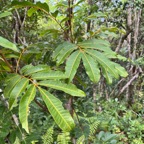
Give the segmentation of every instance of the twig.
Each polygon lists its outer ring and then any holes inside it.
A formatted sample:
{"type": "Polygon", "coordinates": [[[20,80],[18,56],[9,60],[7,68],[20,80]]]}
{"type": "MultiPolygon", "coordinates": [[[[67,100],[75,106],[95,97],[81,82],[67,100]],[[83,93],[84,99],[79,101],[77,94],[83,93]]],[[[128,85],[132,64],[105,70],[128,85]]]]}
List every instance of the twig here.
{"type": "Polygon", "coordinates": [[[26,48],[24,48],[22,52],[21,52],[18,60],[16,66],[16,74],[18,71],[19,65],[21,58],[23,54],[26,50],[26,48]]]}
{"type": "Polygon", "coordinates": [[[117,84],[109,95],[109,97],[113,94],[118,85],[126,79],[124,78],[122,78],[117,84]]]}
{"type": "Polygon", "coordinates": [[[17,15],[18,21],[21,26],[22,23],[21,18],[18,11],[17,10],[16,8],[15,11],[17,15]]]}
{"type": "Polygon", "coordinates": [[[36,104],[44,110],[44,111],[49,113],[48,109],[39,102],[36,100],[36,97],[34,100],[36,104]]]}
{"type": "Polygon", "coordinates": [[[27,14],[27,10],[29,9],[25,8],[24,16],[23,20],[21,24],[21,30],[23,28],[26,18],[27,14]]]}

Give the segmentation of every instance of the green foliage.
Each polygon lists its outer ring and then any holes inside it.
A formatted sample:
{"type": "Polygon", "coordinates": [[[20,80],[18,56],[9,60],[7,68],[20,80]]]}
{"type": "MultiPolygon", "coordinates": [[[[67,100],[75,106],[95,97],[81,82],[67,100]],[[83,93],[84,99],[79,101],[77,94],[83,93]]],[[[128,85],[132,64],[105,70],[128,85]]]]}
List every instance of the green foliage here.
{"type": "Polygon", "coordinates": [[[98,126],[100,123],[101,122],[96,120],[92,122],[90,120],[89,124],[90,130],[89,136],[89,140],[93,140],[95,136],[96,131],[97,133],[98,126]]]}
{"type": "Polygon", "coordinates": [[[66,84],[59,81],[45,80],[46,81],[42,81],[38,83],[39,85],[48,87],[53,88],[55,89],[64,91],[64,92],[69,94],[73,96],[77,96],[81,97],[85,96],[85,93],[82,91],[76,88],[76,86],[72,84],[66,84]]]}
{"type": "Polygon", "coordinates": [[[54,132],[53,127],[50,127],[42,137],[43,144],[52,144],[53,142],[53,134],[54,132]]]}
{"type": "Polygon", "coordinates": [[[116,144],[117,143],[116,136],[118,135],[114,134],[109,133],[111,132],[106,132],[102,131],[97,135],[97,139],[94,141],[98,144],[102,144],[100,143],[107,144],[116,144]]]}
{"type": "Polygon", "coordinates": [[[23,128],[29,133],[28,126],[28,120],[27,120],[29,112],[29,106],[31,102],[31,100],[32,102],[36,94],[36,89],[34,85],[30,85],[25,94],[22,96],[19,107],[19,118],[23,128]]]}
{"type": "Polygon", "coordinates": [[[0,46],[4,47],[2,48],[7,48],[17,52],[19,52],[19,51],[15,44],[12,43],[6,39],[0,36],[0,46]]]}
{"type": "Polygon", "coordinates": [[[67,77],[68,75],[69,81],[73,81],[72,80],[74,77],[76,73],[78,67],[80,63],[81,55],[80,51],[76,51],[72,54],[71,54],[67,61],[65,69],[66,73],[67,77]]]}
{"type": "Polygon", "coordinates": [[[7,12],[0,13],[0,18],[6,17],[12,15],[12,13],[7,11],[7,12]]]}
{"type": "Polygon", "coordinates": [[[89,77],[90,77],[91,81],[96,82],[98,82],[100,78],[100,71],[98,67],[98,65],[95,61],[94,62],[92,57],[88,55],[83,53],[82,59],[83,61],[84,66],[89,77]]]}
{"type": "Polygon", "coordinates": [[[134,139],[132,143],[133,144],[143,144],[143,141],[140,139],[134,139]]]}
{"type": "Polygon", "coordinates": [[[70,141],[70,134],[67,132],[62,132],[62,133],[58,135],[57,140],[58,144],[68,144],[70,141]]]}
{"type": "MultiPolygon", "coordinates": [[[[0,87],[3,90],[0,93],[0,139],[1,143],[20,143],[24,144],[49,143],[68,144],[75,140],[77,144],[85,144],[89,143],[104,144],[143,143],[143,134],[144,130],[143,113],[142,73],[143,60],[142,51],[142,46],[137,42],[135,46],[133,44],[136,40],[131,39],[131,50],[128,49],[124,42],[129,34],[129,29],[126,22],[127,11],[125,9],[129,6],[129,2],[123,1],[107,2],[109,1],[86,1],[82,0],[74,1],[53,1],[49,0],[34,2],[30,0],[20,2],[15,0],[11,1],[9,0],[1,3],[0,8],[0,87]],[[121,97],[116,98],[121,91],[128,86],[127,93],[132,89],[137,90],[127,98],[135,97],[135,102],[131,106],[123,102],[125,95],[121,97]],[[138,75],[135,84],[132,83],[134,75],[138,75]],[[127,79],[128,74],[124,67],[128,70],[130,74],[127,79]],[[117,80],[122,77],[120,81],[117,80]]],[[[139,30],[141,35],[137,40],[142,40],[143,32],[140,26],[139,30]]],[[[132,6],[139,4],[137,8],[141,8],[140,2],[133,2],[132,6]]],[[[135,30],[130,30],[131,35],[135,37],[135,30]]],[[[137,13],[136,9],[132,9],[135,13],[134,20],[137,13]]],[[[133,28],[137,24],[134,21],[133,28]]]]}
{"type": "Polygon", "coordinates": [[[83,135],[80,137],[79,137],[76,143],[77,144],[83,144],[85,140],[85,136],[83,135]]]}
{"type": "Polygon", "coordinates": [[[53,79],[57,80],[58,79],[66,79],[67,77],[63,72],[59,71],[51,71],[49,72],[41,72],[33,74],[32,77],[33,79],[40,80],[53,79]]]}
{"type": "Polygon", "coordinates": [[[13,108],[18,96],[20,96],[23,92],[23,90],[24,92],[29,82],[30,81],[26,78],[21,78],[20,80],[14,87],[10,93],[9,100],[9,109],[11,110],[13,108]]]}
{"type": "Polygon", "coordinates": [[[62,104],[60,100],[56,98],[51,94],[47,91],[41,88],[39,88],[39,90],[45,103],[47,104],[45,105],[49,108],[48,109],[55,121],[63,131],[68,132],[66,131],[71,131],[74,127],[75,125],[73,120],[68,112],[68,111],[63,109],[62,104]]]}
{"type": "Polygon", "coordinates": [[[72,95],[75,96],[85,96],[84,92],[78,89],[72,84],[68,84],[62,83],[58,81],[40,81],[38,84],[35,79],[41,80],[42,79],[54,79],[54,80],[63,78],[64,74],[62,72],[50,71],[49,73],[49,67],[41,65],[35,66],[35,67],[30,65],[23,68],[22,67],[21,73],[24,74],[23,76],[17,75],[13,77],[13,74],[11,80],[9,77],[9,83],[6,88],[5,92],[6,96],[9,97],[9,107],[11,111],[12,109],[16,103],[17,97],[21,96],[22,93],[25,93],[22,97],[20,101],[19,111],[19,115],[22,126],[27,132],[29,132],[27,119],[29,111],[29,106],[31,102],[34,98],[36,94],[36,87],[39,90],[45,103],[48,108],[49,111],[56,122],[60,127],[63,131],[69,131],[74,127],[74,123],[73,120],[68,112],[63,108],[61,103],[59,99],[58,99],[47,91],[42,88],[38,87],[41,86],[45,86],[63,91],[70,94],[73,93],[72,95]],[[31,78],[27,77],[25,76],[31,76],[31,78]],[[44,73],[46,74],[44,76],[43,72],[44,73]],[[28,84],[32,83],[31,84],[31,85],[28,84]]]}
{"type": "Polygon", "coordinates": [[[66,58],[70,55],[72,51],[76,49],[78,47],[76,45],[68,42],[64,42],[64,43],[59,45],[56,49],[53,54],[53,59],[56,60],[58,65],[59,65],[64,62],[66,58]]]}
{"type": "Polygon", "coordinates": [[[14,6],[16,8],[29,7],[33,7],[37,9],[38,10],[39,9],[46,12],[49,12],[49,8],[47,4],[45,3],[38,2],[35,4],[32,3],[27,1],[22,2],[16,1],[14,0],[11,5],[12,6],[14,6]]]}
{"type": "Polygon", "coordinates": [[[76,45],[73,45],[69,43],[64,43],[57,47],[54,53],[53,58],[55,59],[57,58],[59,64],[62,62],[70,55],[66,63],[66,67],[65,68],[66,74],[69,78],[70,82],[73,79],[76,73],[76,71],[80,63],[81,57],[86,70],[86,71],[88,75],[93,82],[98,82],[100,78],[100,72],[98,64],[104,69],[103,71],[104,75],[108,82],[109,83],[113,82],[111,81],[113,80],[109,80],[109,75],[110,75],[116,78],[119,78],[119,75],[123,77],[125,77],[128,75],[124,68],[119,65],[116,63],[111,61],[108,56],[103,53],[105,52],[109,52],[109,55],[113,54],[114,53],[110,48],[110,47],[109,43],[105,40],[95,39],[91,39],[93,40],[89,40],[81,42],[76,45]],[[71,55],[69,54],[73,51],[74,51],[71,55]],[[74,52],[75,49],[79,49],[75,51],[74,52]]]}

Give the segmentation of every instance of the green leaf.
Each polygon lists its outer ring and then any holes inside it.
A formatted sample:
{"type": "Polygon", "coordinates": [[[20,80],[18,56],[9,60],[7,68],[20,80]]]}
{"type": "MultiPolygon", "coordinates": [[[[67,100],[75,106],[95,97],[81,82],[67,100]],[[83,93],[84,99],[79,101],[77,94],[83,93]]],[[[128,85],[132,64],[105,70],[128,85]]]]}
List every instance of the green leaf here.
{"type": "Polygon", "coordinates": [[[35,6],[34,5],[34,4],[30,2],[27,1],[21,2],[14,0],[16,1],[12,1],[11,6],[14,6],[16,8],[29,7],[35,6]]]}
{"type": "Polygon", "coordinates": [[[34,66],[30,64],[31,65],[25,65],[25,66],[21,68],[20,73],[24,74],[27,70],[34,67],[34,66]]]}
{"type": "Polygon", "coordinates": [[[62,130],[66,132],[71,131],[74,127],[75,126],[74,121],[71,116],[67,110],[64,110],[63,106],[62,108],[62,102],[51,94],[45,90],[39,87],[39,90],[45,103],[46,103],[46,105],[53,118],[57,124],[62,130]]]}
{"type": "Polygon", "coordinates": [[[12,53],[7,53],[9,54],[5,54],[5,57],[8,59],[14,58],[18,59],[19,57],[19,53],[14,53],[16,54],[12,53]]]}
{"type": "Polygon", "coordinates": [[[115,68],[118,72],[120,76],[125,77],[129,76],[128,75],[128,74],[124,67],[123,67],[116,63],[114,63],[115,68]]]}
{"type": "Polygon", "coordinates": [[[102,67],[102,71],[104,76],[105,77],[108,84],[112,84],[112,77],[104,67],[102,67]]]}
{"type": "Polygon", "coordinates": [[[6,84],[7,84],[6,88],[4,90],[4,95],[6,98],[10,96],[10,93],[17,83],[21,80],[21,76],[20,75],[16,75],[14,76],[13,76],[6,80],[6,84]]]}
{"type": "Polygon", "coordinates": [[[97,12],[99,13],[94,13],[88,16],[87,19],[94,20],[100,17],[107,17],[107,15],[101,12],[97,12]]]}
{"type": "Polygon", "coordinates": [[[95,50],[87,50],[89,49],[85,50],[85,52],[92,56],[101,66],[105,68],[106,72],[107,71],[116,78],[119,78],[118,72],[116,70],[113,62],[111,61],[101,53],[95,50]]]}
{"type": "Polygon", "coordinates": [[[29,7],[33,7],[37,9],[39,9],[47,13],[49,12],[49,5],[48,7],[47,3],[44,3],[38,2],[35,4],[32,3],[27,1],[22,2],[14,1],[13,1],[11,5],[12,6],[14,6],[16,8],[29,7]]]}
{"type": "Polygon", "coordinates": [[[37,2],[35,6],[36,7],[41,10],[46,11],[44,12],[49,12],[49,5],[48,7],[47,3],[45,3],[37,2]]]}
{"type": "Polygon", "coordinates": [[[95,83],[99,81],[100,77],[100,71],[98,67],[98,65],[94,59],[90,56],[84,53],[83,53],[82,57],[84,68],[85,66],[86,72],[90,78],[91,80],[91,81],[95,82],[95,83]]]}
{"type": "Polygon", "coordinates": [[[55,17],[56,18],[59,12],[57,9],[55,12],[51,13],[53,17],[55,17]]]}
{"type": "Polygon", "coordinates": [[[34,73],[45,71],[47,71],[47,73],[50,69],[51,68],[46,65],[38,65],[36,66],[30,67],[29,69],[25,70],[24,75],[30,75],[34,73]]]}
{"type": "Polygon", "coordinates": [[[21,99],[19,107],[19,118],[23,128],[25,129],[27,133],[29,133],[28,124],[28,118],[29,110],[29,106],[31,102],[34,98],[36,94],[36,89],[34,85],[30,85],[30,86],[26,92],[21,99]]]}
{"type": "Polygon", "coordinates": [[[70,42],[65,42],[59,45],[58,46],[53,53],[52,58],[53,56],[53,58],[55,61],[60,52],[64,47],[64,45],[68,44],[70,42]]]}
{"type": "Polygon", "coordinates": [[[20,52],[19,51],[15,44],[0,36],[0,46],[2,46],[2,47],[10,49],[16,52],[20,52]]]}
{"type": "Polygon", "coordinates": [[[43,36],[47,34],[47,35],[52,34],[53,35],[57,35],[61,32],[59,30],[55,29],[48,29],[41,31],[40,36],[43,36]]]}
{"type": "Polygon", "coordinates": [[[71,54],[66,63],[66,67],[65,68],[66,74],[69,79],[69,81],[71,81],[76,73],[78,67],[80,63],[81,57],[81,53],[78,49],[78,51],[75,51],[75,52],[71,54]]]}
{"type": "Polygon", "coordinates": [[[7,12],[0,13],[0,18],[6,17],[10,15],[12,15],[12,13],[10,12],[5,11],[7,12]]]}
{"type": "Polygon", "coordinates": [[[65,91],[64,92],[69,94],[73,96],[75,96],[84,97],[85,95],[85,94],[82,90],[78,89],[75,85],[71,84],[66,84],[59,81],[45,80],[46,81],[42,81],[37,84],[40,85],[52,88],[59,90],[65,91]]]}
{"type": "Polygon", "coordinates": [[[127,59],[126,57],[120,55],[115,52],[104,52],[103,54],[108,58],[118,59],[124,61],[128,60],[127,59]]]}
{"type": "Polygon", "coordinates": [[[63,72],[59,71],[52,71],[48,72],[41,72],[33,74],[32,75],[32,79],[40,80],[51,79],[66,79],[67,78],[65,74],[63,72]]]}
{"type": "Polygon", "coordinates": [[[14,73],[10,73],[10,75],[9,73],[5,79],[5,83],[7,83],[16,76],[19,74],[14,73]]]}
{"type": "Polygon", "coordinates": [[[25,89],[29,82],[29,79],[25,78],[22,78],[21,81],[18,82],[14,87],[10,94],[9,103],[9,105],[10,111],[13,107],[13,105],[15,101],[16,101],[18,96],[20,96],[20,95],[25,89]]]}
{"type": "Polygon", "coordinates": [[[95,49],[107,52],[112,52],[111,48],[110,50],[110,45],[108,41],[100,39],[90,39],[92,40],[88,40],[78,43],[77,45],[81,47],[81,48],[88,49],[95,49]]]}
{"type": "Polygon", "coordinates": [[[38,9],[31,7],[33,8],[30,8],[27,12],[28,16],[31,17],[37,10],[38,9]]]}
{"type": "Polygon", "coordinates": [[[63,63],[65,61],[63,60],[67,60],[66,59],[70,54],[70,53],[76,49],[78,47],[75,45],[70,43],[66,45],[62,48],[57,57],[57,64],[59,65],[63,63]]]}
{"type": "Polygon", "coordinates": [[[52,56],[54,60],[58,59],[58,63],[62,63],[60,62],[64,59],[62,58],[65,58],[65,54],[66,56],[71,53],[71,51],[75,50],[77,47],[76,45],[69,42],[65,42],[61,44],[54,50],[56,51],[54,51],[52,56]]]}

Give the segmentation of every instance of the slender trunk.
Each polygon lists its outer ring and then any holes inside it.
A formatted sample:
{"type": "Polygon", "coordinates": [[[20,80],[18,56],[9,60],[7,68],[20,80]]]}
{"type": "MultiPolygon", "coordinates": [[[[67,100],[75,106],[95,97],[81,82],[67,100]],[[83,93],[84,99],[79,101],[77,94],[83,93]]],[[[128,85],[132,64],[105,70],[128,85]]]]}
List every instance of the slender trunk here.
{"type": "MultiPolygon", "coordinates": [[[[129,6],[128,11],[127,24],[128,28],[132,29],[131,28],[133,24],[134,29],[133,33],[129,34],[129,36],[127,38],[128,48],[128,52],[129,58],[133,60],[134,61],[136,59],[137,55],[136,51],[137,51],[138,38],[139,32],[140,19],[141,15],[141,10],[134,9],[133,12],[134,10],[134,14],[133,23],[132,20],[132,8],[130,7],[129,6]]],[[[139,75],[139,69],[134,65],[130,65],[129,68],[129,76],[128,83],[126,85],[129,83],[129,85],[127,87],[126,99],[128,102],[130,106],[134,101],[134,91],[136,90],[134,86],[133,81],[131,82],[132,79],[136,76],[137,76],[136,79],[139,75]]]]}
{"type": "MultiPolygon", "coordinates": [[[[64,38],[67,42],[68,41],[73,42],[73,28],[72,27],[73,23],[72,25],[73,21],[72,23],[73,13],[73,8],[72,7],[74,0],[68,0],[68,6],[69,6],[67,10],[67,16],[69,19],[70,20],[66,21],[65,26],[66,26],[69,28],[65,31],[64,38]]],[[[74,112],[73,105],[73,97],[70,97],[66,105],[65,105],[67,110],[69,110],[72,117],[73,117],[74,112]]]]}
{"type": "MultiPolygon", "coordinates": [[[[127,28],[130,29],[131,29],[132,21],[132,8],[129,6],[127,13],[127,28]]],[[[131,40],[132,34],[130,33],[127,38],[127,45],[128,53],[128,57],[131,58],[131,40]]],[[[126,94],[126,101],[128,101],[130,96],[130,90],[131,92],[130,87],[127,87],[126,94]]],[[[130,66],[129,65],[129,67],[130,67],[130,66]]]]}

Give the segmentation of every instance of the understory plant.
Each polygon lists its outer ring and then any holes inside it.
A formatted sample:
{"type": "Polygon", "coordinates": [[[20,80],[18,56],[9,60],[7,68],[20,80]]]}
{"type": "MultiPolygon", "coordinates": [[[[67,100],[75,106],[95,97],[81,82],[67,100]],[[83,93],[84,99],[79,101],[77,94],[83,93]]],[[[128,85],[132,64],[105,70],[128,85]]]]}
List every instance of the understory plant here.
{"type": "Polygon", "coordinates": [[[0,140],[4,143],[19,143],[30,144],[40,143],[49,144],[53,143],[64,144],[73,143],[82,144],[80,143],[114,144],[122,142],[133,142],[143,140],[143,123],[140,117],[136,120],[132,119],[133,115],[132,110],[126,111],[125,105],[117,103],[120,101],[108,100],[98,104],[96,100],[90,97],[91,91],[87,90],[91,84],[98,85],[102,78],[107,84],[111,84],[115,79],[124,78],[128,76],[127,72],[120,62],[126,63],[128,59],[113,50],[108,38],[116,35],[117,31],[112,31],[104,26],[100,28],[101,33],[92,31],[88,28],[84,29],[85,25],[91,23],[94,17],[102,19],[106,17],[104,13],[98,13],[90,14],[86,17],[80,13],[85,12],[90,6],[84,6],[85,2],[83,0],[75,3],[69,0],[68,3],[57,2],[56,6],[46,2],[19,1],[14,0],[8,2],[6,9],[4,7],[0,13],[0,19],[5,19],[10,22],[16,19],[14,24],[13,39],[4,35],[0,37],[0,64],[1,96],[1,101],[2,110],[0,124],[0,140]],[[76,20],[81,17],[80,22],[76,20]],[[8,120],[4,123],[6,116],[8,120]],[[100,107],[94,106],[96,103],[100,107]],[[103,111],[98,111],[99,107],[103,111]],[[124,127],[128,127],[127,131],[124,127]]]}

